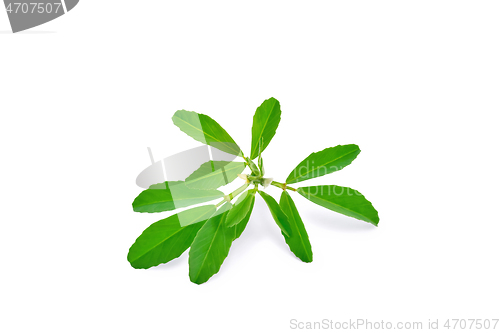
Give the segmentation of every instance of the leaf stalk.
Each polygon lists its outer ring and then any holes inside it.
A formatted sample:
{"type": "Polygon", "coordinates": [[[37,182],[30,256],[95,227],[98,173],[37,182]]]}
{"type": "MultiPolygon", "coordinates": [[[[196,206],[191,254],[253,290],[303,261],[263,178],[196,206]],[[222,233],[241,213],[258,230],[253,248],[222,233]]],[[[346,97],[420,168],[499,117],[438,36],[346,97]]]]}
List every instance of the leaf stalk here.
{"type": "Polygon", "coordinates": [[[284,190],[288,189],[289,190],[296,191],[298,190],[294,188],[286,185],[286,183],[282,183],[274,181],[272,181],[271,184],[284,190]]]}
{"type": "Polygon", "coordinates": [[[226,202],[229,202],[235,197],[245,190],[250,184],[249,183],[245,183],[245,184],[238,188],[234,191],[224,196],[224,200],[223,200],[217,204],[216,205],[217,209],[219,207],[226,202]]]}

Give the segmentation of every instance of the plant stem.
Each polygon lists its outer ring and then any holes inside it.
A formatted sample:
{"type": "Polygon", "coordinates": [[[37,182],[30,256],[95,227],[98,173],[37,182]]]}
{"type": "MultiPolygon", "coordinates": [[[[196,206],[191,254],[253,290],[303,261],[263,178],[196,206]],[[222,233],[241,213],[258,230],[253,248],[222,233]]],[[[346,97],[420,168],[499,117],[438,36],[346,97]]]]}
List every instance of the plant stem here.
{"type": "Polygon", "coordinates": [[[294,191],[297,191],[297,189],[287,186],[286,184],[274,181],[272,181],[271,184],[284,190],[286,189],[294,191]]]}
{"type": "Polygon", "coordinates": [[[255,163],[248,158],[245,158],[246,162],[252,172],[252,176],[253,175],[258,177],[262,175],[261,174],[260,170],[255,163]]]}
{"type": "Polygon", "coordinates": [[[245,190],[249,185],[249,183],[245,183],[245,184],[238,188],[236,190],[225,196],[224,195],[224,200],[223,200],[217,204],[216,205],[217,208],[226,202],[229,202],[235,197],[245,190]]]}
{"type": "Polygon", "coordinates": [[[246,189],[249,185],[249,183],[246,183],[234,191],[229,194],[228,196],[230,199],[230,201],[236,196],[238,195],[246,189]]]}

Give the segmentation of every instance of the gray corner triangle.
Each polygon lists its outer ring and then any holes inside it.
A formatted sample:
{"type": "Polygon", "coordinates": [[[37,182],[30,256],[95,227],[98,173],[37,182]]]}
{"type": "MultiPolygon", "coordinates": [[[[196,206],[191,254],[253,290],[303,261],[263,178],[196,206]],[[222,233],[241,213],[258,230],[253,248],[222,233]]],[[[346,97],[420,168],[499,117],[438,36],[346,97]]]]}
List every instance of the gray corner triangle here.
{"type": "Polygon", "coordinates": [[[67,12],[68,12],[72,9],[78,4],[79,0],[65,0],[66,8],[67,12]]]}
{"type": "Polygon", "coordinates": [[[14,33],[29,29],[40,25],[55,19],[65,14],[61,1],[55,0],[37,0],[36,3],[25,0],[4,0],[5,5],[12,30],[14,33]]]}

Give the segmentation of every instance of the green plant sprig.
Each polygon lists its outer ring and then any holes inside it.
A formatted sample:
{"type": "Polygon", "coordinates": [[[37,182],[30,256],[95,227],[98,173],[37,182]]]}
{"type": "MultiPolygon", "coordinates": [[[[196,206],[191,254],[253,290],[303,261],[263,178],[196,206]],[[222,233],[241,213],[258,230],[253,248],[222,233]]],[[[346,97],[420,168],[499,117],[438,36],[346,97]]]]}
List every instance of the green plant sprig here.
{"type": "Polygon", "coordinates": [[[306,263],[314,260],[307,232],[294,202],[288,192],[296,193],[321,206],[341,214],[371,223],[377,227],[379,220],[378,213],[370,202],[359,192],[350,188],[333,185],[325,185],[294,188],[289,185],[326,175],[341,170],[352,162],[360,152],[358,145],[337,145],[309,155],[292,170],[284,183],[266,177],[262,154],[275,134],[281,118],[280,103],[271,97],[258,107],[253,118],[251,152],[247,158],[227,132],[209,116],[190,111],[180,110],[175,113],[172,120],[179,129],[198,141],[240,158],[245,162],[212,160],[203,164],[183,181],[169,181],[152,185],[137,196],[132,204],[134,211],[149,213],[172,211],[222,198],[217,204],[206,204],[187,209],[151,224],[137,239],[130,249],[127,258],[132,267],[146,269],[173,260],[189,249],[189,276],[192,283],[201,284],[217,273],[228,254],[233,241],[240,237],[250,218],[257,193],[263,198],[292,253],[306,263]],[[227,195],[217,189],[232,182],[239,176],[245,183],[227,195]],[[270,184],[283,190],[279,202],[264,191],[270,184]],[[242,174],[246,167],[251,171],[247,174],[242,174]]]}

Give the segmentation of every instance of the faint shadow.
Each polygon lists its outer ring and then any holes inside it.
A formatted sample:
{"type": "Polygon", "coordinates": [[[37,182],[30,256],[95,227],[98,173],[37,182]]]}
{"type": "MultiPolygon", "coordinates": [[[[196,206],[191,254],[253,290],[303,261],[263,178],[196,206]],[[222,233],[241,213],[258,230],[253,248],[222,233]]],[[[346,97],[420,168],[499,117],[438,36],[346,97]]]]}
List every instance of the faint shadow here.
{"type": "Polygon", "coordinates": [[[324,229],[332,230],[336,231],[349,233],[354,232],[370,232],[376,230],[375,226],[367,222],[362,221],[352,218],[346,217],[342,215],[327,211],[311,211],[305,216],[301,216],[305,224],[311,223],[316,225],[324,229]]]}
{"type": "Polygon", "coordinates": [[[148,270],[166,270],[175,269],[180,266],[184,264],[183,261],[188,260],[188,255],[189,249],[188,249],[180,256],[166,263],[156,266],[152,267],[148,270]]]}
{"type": "Polygon", "coordinates": [[[233,270],[236,263],[240,264],[254,249],[258,247],[260,242],[269,240],[273,243],[277,245],[278,250],[288,257],[301,262],[289,249],[279,228],[276,224],[267,206],[261,198],[257,197],[249,222],[241,236],[232,243],[228,256],[225,260],[218,274],[213,275],[207,283],[212,283],[220,278],[221,275],[224,275],[224,271],[228,271],[233,270]]]}
{"type": "Polygon", "coordinates": [[[11,31],[0,31],[0,34],[13,34],[11,35],[18,34],[46,34],[57,33],[54,31],[33,31],[29,30],[27,31],[23,31],[15,33],[14,33],[11,31]]]}
{"type": "MultiPolygon", "coordinates": [[[[238,239],[233,242],[231,251],[238,252],[239,256],[243,257],[249,253],[257,246],[259,242],[266,240],[271,240],[282,252],[295,258],[296,258],[290,251],[279,228],[276,224],[267,206],[260,197],[257,197],[252,213],[252,214],[247,226],[239,239],[238,239]]],[[[228,258],[230,262],[233,259],[228,258]]]]}

